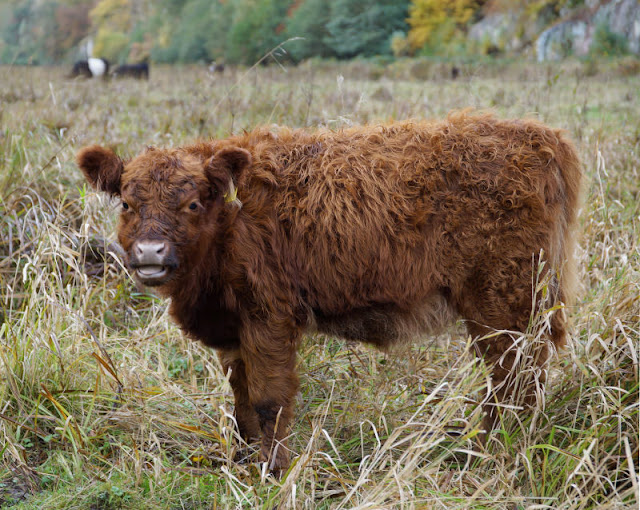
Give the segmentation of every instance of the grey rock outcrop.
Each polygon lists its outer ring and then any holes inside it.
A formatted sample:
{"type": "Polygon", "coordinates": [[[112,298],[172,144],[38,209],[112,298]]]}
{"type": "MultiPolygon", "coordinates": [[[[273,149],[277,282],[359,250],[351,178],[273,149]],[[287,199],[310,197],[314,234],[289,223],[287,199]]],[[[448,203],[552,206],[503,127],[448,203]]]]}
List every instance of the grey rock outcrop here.
{"type": "Polygon", "coordinates": [[[535,44],[537,61],[559,60],[570,55],[584,56],[589,53],[594,42],[594,37],[598,28],[603,28],[612,33],[621,35],[625,38],[628,51],[636,54],[640,54],[640,0],[614,0],[593,7],[590,15],[561,22],[543,31],[538,37],[535,44]]]}

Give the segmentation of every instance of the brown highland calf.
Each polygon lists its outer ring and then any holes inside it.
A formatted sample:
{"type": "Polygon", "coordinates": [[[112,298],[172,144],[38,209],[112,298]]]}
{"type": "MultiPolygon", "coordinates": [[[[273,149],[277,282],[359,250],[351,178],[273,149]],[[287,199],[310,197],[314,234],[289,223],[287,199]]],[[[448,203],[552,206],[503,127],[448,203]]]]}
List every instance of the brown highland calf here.
{"type": "MultiPolygon", "coordinates": [[[[216,349],[235,395],[235,412],[240,433],[247,439],[261,438],[260,458],[274,470],[286,469],[290,461],[285,439],[293,414],[294,397],[297,391],[296,350],[303,332],[316,331],[386,347],[402,339],[429,332],[462,317],[480,352],[493,367],[491,402],[502,401],[510,391],[510,369],[516,358],[512,338],[505,330],[525,332],[544,292],[534,290],[540,266],[547,279],[546,308],[568,301],[571,293],[572,229],[576,221],[581,172],[575,149],[562,133],[533,120],[499,120],[490,115],[457,113],[440,122],[410,121],[345,129],[315,131],[263,128],[238,136],[172,149],[150,148],[126,162],[109,149],[94,145],[81,150],[76,161],[93,187],[123,199],[118,236],[136,278],[171,298],[171,314],[186,334],[216,349]]],[[[534,364],[540,369],[548,356],[548,345],[562,346],[566,335],[564,312],[559,305],[545,326],[546,343],[534,364]]],[[[495,405],[485,404],[487,428],[496,420],[495,405]]]]}

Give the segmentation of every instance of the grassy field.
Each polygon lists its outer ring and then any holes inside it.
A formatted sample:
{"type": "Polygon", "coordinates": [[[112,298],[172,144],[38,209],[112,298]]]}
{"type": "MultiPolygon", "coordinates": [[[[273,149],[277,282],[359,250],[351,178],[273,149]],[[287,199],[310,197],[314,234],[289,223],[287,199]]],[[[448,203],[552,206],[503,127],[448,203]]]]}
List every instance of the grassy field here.
{"type": "Polygon", "coordinates": [[[387,65],[357,62],[341,65],[318,62],[289,70],[274,65],[212,76],[203,68],[154,68],[150,81],[68,81],[62,68],[0,68],[0,506],[25,509],[266,508],[610,509],[638,507],[640,276],[640,71],[634,61],[576,63],[542,66],[523,62],[464,65],[461,77],[452,82],[446,64],[405,61],[387,65]],[[299,354],[301,387],[290,445],[300,454],[281,481],[269,476],[257,462],[255,446],[243,444],[234,433],[231,389],[213,353],[184,337],[167,316],[167,303],[137,288],[110,244],[113,240],[118,204],[88,190],[74,162],[75,152],[86,144],[103,143],[131,156],[148,145],[171,146],[203,137],[221,137],[262,124],[338,127],[377,120],[443,117],[451,108],[490,108],[503,117],[533,116],[568,131],[579,149],[586,174],[578,250],[580,294],[570,313],[573,340],[552,364],[544,407],[532,414],[507,412],[510,426],[495,434],[485,450],[474,449],[486,374],[461,327],[391,354],[325,337],[306,337],[299,354]]]}

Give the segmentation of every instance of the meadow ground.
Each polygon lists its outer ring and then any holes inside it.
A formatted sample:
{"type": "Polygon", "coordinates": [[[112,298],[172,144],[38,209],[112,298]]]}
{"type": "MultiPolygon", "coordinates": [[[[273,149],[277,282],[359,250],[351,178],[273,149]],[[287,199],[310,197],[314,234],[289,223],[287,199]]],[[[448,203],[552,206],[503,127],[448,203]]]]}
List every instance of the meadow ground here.
{"type": "Polygon", "coordinates": [[[198,67],[153,68],[150,81],[68,81],[62,68],[0,68],[0,506],[26,509],[207,508],[528,508],[581,509],[638,508],[640,284],[640,76],[637,61],[548,64],[482,62],[462,66],[461,76],[452,82],[447,64],[420,61],[340,64],[316,62],[285,70],[277,65],[213,76],[198,67]],[[503,117],[533,116],[568,131],[579,149],[586,175],[579,231],[579,298],[569,310],[573,340],[552,364],[544,408],[531,415],[506,409],[504,431],[495,434],[485,450],[473,451],[486,375],[461,327],[391,354],[325,337],[305,338],[299,354],[301,387],[290,445],[300,454],[282,480],[274,480],[255,461],[257,452],[234,436],[231,389],[212,352],[184,338],[167,316],[167,303],[137,288],[113,251],[117,203],[88,190],[74,163],[74,155],[84,144],[103,143],[131,156],[147,145],[174,146],[202,137],[219,137],[263,124],[333,127],[378,120],[439,117],[462,107],[490,108],[503,117]]]}

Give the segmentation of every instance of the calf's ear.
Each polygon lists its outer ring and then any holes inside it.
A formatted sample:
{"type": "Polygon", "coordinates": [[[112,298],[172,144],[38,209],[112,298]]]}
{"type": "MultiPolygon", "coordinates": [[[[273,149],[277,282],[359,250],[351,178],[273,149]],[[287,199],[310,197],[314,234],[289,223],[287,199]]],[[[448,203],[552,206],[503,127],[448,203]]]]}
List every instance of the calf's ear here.
{"type": "Polygon", "coordinates": [[[252,159],[250,152],[244,149],[236,147],[229,147],[218,150],[206,163],[205,170],[208,179],[218,192],[222,193],[229,202],[235,200],[235,185],[239,180],[242,173],[251,163],[252,159]]]}
{"type": "Polygon", "coordinates": [[[114,153],[111,149],[96,145],[83,148],[77,155],[76,160],[78,166],[82,171],[93,188],[114,195],[120,195],[121,177],[124,168],[124,164],[121,158],[114,153]]]}

